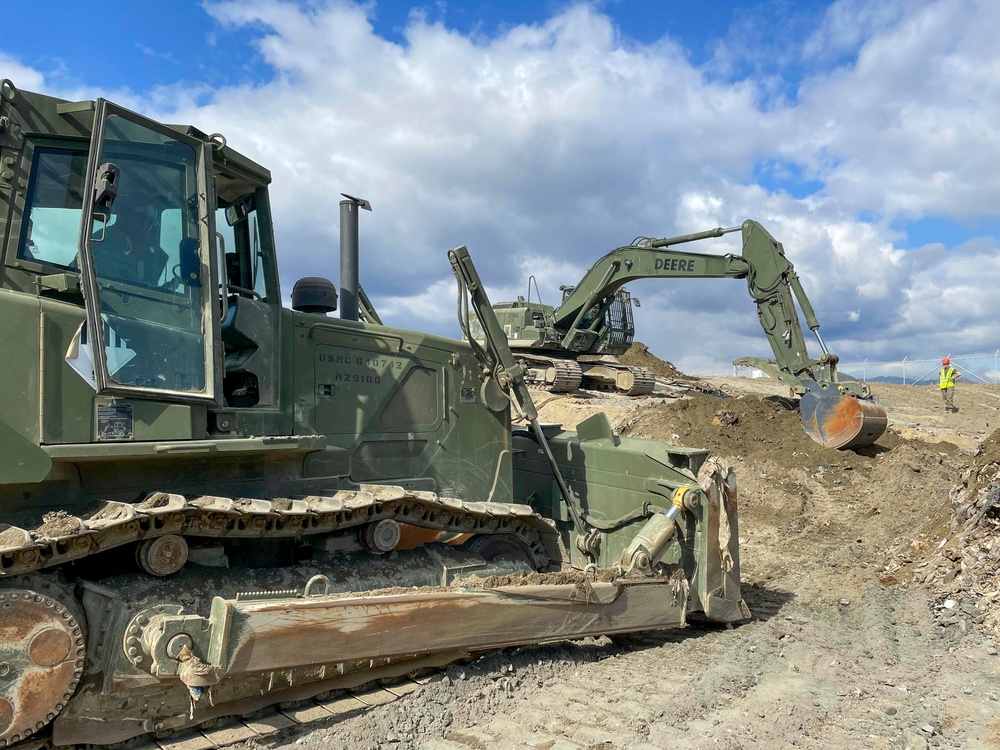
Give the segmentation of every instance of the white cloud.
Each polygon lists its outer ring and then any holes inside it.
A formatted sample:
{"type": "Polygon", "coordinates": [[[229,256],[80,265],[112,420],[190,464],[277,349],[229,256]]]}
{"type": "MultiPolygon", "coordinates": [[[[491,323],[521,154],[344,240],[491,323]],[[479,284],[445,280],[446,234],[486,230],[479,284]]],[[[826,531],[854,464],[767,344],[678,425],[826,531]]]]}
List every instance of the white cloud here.
{"type": "MultiPolygon", "coordinates": [[[[445,252],[467,243],[495,302],[524,294],[532,273],[550,304],[601,255],[639,235],[668,236],[758,218],[785,247],[817,311],[827,343],[846,360],[949,348],[994,346],[999,338],[990,299],[1000,282],[996,236],[953,247],[908,248],[896,222],[899,218],[996,219],[1000,188],[995,172],[1000,160],[1000,58],[994,53],[1000,18],[987,0],[864,3],[848,0],[832,3],[818,28],[784,46],[782,64],[808,63],[809,75],[791,98],[771,96],[788,85],[757,73],[735,81],[718,78],[724,53],[702,70],[691,63],[684,49],[668,37],[648,46],[624,40],[609,18],[590,5],[571,5],[540,24],[509,27],[496,36],[464,35],[412,12],[399,43],[378,37],[369,18],[379,7],[338,0],[301,5],[271,0],[243,0],[206,6],[223,27],[254,36],[257,55],[274,69],[273,81],[219,89],[168,82],[151,92],[51,91],[42,75],[1,56],[0,68],[22,85],[74,97],[99,93],[154,116],[225,134],[230,144],[273,170],[272,200],[285,288],[302,275],[336,275],[340,192],[367,197],[376,209],[361,221],[362,282],[388,322],[456,336],[453,283],[445,252]],[[755,182],[755,168],[764,161],[787,166],[822,186],[803,199],[755,182]]],[[[639,281],[631,290],[644,301],[636,316],[638,335],[658,354],[690,370],[725,366],[735,355],[769,354],[743,281],[639,281]]],[[[740,251],[736,234],[684,248],[716,253],[740,251]]],[[[735,52],[728,72],[739,71],[735,52]]]]}
{"type": "Polygon", "coordinates": [[[44,77],[41,73],[22,63],[15,58],[0,51],[0,73],[6,78],[14,82],[16,86],[31,91],[39,91],[44,89],[44,77]]]}
{"type": "MultiPolygon", "coordinates": [[[[846,213],[873,212],[917,218],[930,214],[964,218],[995,216],[1000,194],[1000,185],[992,176],[995,164],[1000,162],[1000,139],[996,126],[1000,116],[1000,60],[995,53],[1000,27],[1000,15],[989,0],[958,0],[912,4],[898,23],[867,40],[850,66],[815,77],[803,84],[799,106],[785,112],[791,137],[784,147],[791,156],[811,166],[826,184],[826,191],[846,213]]],[[[853,3],[836,3],[833,8],[850,7],[853,3]]]]}
{"type": "Polygon", "coordinates": [[[867,0],[841,0],[832,4],[826,11],[820,28],[808,37],[803,46],[802,53],[805,58],[832,59],[844,54],[854,54],[863,43],[874,36],[889,31],[908,13],[912,13],[927,4],[926,0],[881,0],[874,2],[867,0]]]}

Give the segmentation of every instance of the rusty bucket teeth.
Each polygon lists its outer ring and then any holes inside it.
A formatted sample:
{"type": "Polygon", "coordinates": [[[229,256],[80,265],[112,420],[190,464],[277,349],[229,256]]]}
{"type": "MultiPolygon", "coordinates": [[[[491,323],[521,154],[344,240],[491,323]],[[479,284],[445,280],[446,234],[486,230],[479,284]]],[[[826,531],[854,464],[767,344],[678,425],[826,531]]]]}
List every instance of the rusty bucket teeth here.
{"type": "Polygon", "coordinates": [[[873,402],[841,394],[819,395],[808,392],[800,398],[800,417],[806,433],[815,441],[829,448],[852,448],[872,445],[884,432],[887,425],[887,415],[885,409],[873,402]]]}

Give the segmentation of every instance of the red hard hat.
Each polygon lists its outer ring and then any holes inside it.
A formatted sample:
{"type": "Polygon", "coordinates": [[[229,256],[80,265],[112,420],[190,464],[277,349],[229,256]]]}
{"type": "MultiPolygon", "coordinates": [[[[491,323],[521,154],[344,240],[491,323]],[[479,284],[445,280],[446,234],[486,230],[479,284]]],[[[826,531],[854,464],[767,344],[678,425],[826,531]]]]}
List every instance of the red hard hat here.
{"type": "Polygon", "coordinates": [[[946,357],[942,359],[942,364],[946,365],[949,364],[950,364],[950,359],[946,357]]]}

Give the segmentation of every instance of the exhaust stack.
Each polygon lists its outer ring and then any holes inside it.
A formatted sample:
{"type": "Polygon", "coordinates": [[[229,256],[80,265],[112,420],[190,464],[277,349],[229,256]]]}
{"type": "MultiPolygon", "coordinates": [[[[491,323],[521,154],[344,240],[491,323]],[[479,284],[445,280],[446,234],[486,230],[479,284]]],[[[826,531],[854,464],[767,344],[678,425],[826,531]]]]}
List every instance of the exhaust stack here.
{"type": "Polygon", "coordinates": [[[346,200],[340,201],[340,315],[341,319],[359,321],[359,232],[358,209],[373,210],[368,200],[341,193],[346,200]]]}

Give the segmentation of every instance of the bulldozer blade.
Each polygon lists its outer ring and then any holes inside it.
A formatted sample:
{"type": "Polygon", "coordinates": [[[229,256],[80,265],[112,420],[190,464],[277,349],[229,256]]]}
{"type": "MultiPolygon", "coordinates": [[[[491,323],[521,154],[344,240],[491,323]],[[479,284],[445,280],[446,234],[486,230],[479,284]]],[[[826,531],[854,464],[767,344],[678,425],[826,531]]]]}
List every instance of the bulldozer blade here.
{"type": "Polygon", "coordinates": [[[800,397],[800,417],[805,431],[813,440],[829,448],[852,448],[872,445],[884,432],[887,425],[887,415],[884,408],[870,401],[840,394],[820,395],[808,392],[800,397]]]}
{"type": "Polygon", "coordinates": [[[149,647],[142,663],[147,673],[121,666],[110,681],[111,692],[80,691],[53,724],[55,745],[121,742],[149,732],[176,731],[220,717],[253,711],[286,700],[297,700],[334,689],[353,687],[377,678],[400,676],[423,666],[438,665],[496,648],[639,631],[686,626],[689,590],[684,579],[660,577],[609,582],[558,573],[551,580],[577,579],[572,583],[524,583],[477,589],[459,587],[423,587],[326,596],[286,594],[275,599],[265,592],[260,599],[214,599],[209,619],[150,608],[133,617],[149,647]],[[167,652],[179,636],[207,659],[191,672],[167,652]],[[133,701],[137,710],[108,717],[108,706],[133,701]],[[208,686],[210,690],[190,692],[191,687],[208,686]]]}

